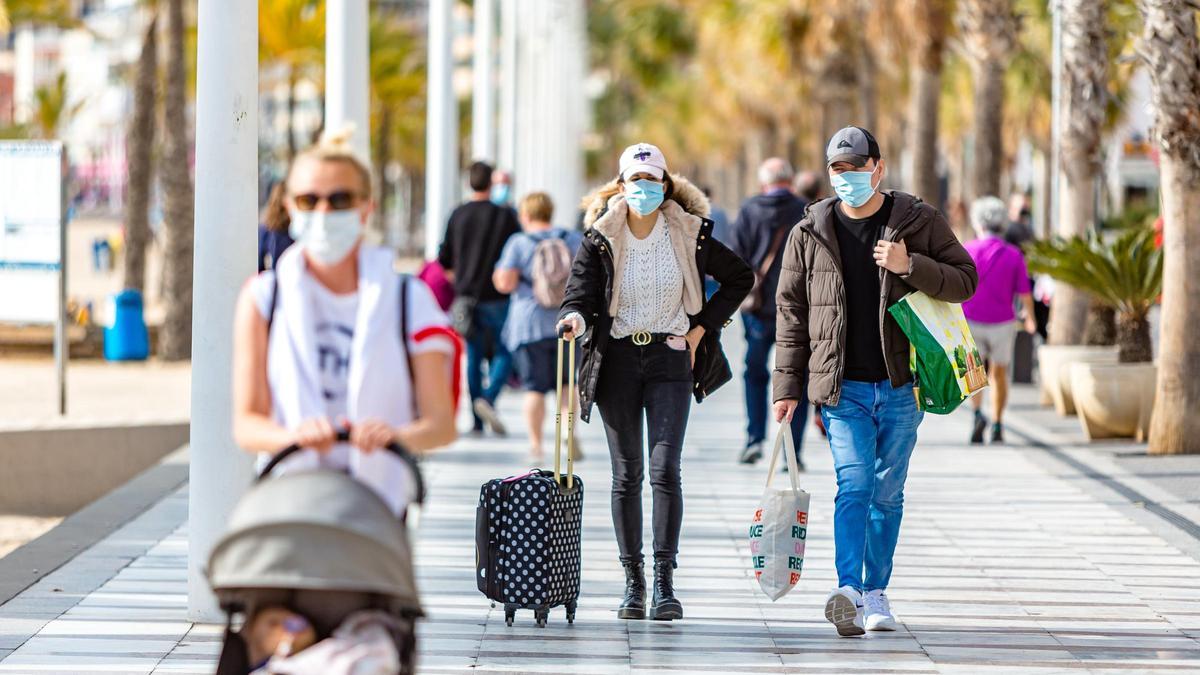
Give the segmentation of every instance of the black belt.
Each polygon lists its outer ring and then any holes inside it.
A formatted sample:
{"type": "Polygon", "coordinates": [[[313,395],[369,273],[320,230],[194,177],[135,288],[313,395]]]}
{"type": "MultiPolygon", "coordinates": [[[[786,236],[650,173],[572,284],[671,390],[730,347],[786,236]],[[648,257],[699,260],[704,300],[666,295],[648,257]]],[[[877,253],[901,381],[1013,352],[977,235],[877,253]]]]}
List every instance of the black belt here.
{"type": "Polygon", "coordinates": [[[653,333],[645,331],[637,331],[630,335],[619,339],[630,341],[635,345],[640,346],[667,342],[668,339],[674,337],[683,337],[668,333],[653,333]]]}

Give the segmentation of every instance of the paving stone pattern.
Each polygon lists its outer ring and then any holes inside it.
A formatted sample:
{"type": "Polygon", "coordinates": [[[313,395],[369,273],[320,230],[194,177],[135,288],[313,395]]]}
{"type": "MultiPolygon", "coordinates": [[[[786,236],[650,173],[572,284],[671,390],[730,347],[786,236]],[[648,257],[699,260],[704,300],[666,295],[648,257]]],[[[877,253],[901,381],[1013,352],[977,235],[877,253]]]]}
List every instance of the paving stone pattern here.
{"type": "MultiPolygon", "coordinates": [[[[824,597],[834,582],[831,519],[835,487],[828,449],[811,428],[806,444],[804,486],[813,496],[803,580],[793,592],[773,604],[757,589],[748,564],[747,529],[765,478],[765,466],[743,467],[733,461],[744,434],[738,381],[693,410],[684,459],[685,515],[676,585],[687,619],[671,623],[618,621],[614,612],[624,585],[609,512],[609,468],[599,422],[579,427],[587,459],[577,467],[589,487],[584,505],[582,594],[576,623],[570,627],[558,608],[545,629],[535,627],[532,612],[519,612],[515,626],[505,627],[502,607],[492,608],[475,587],[473,542],[475,506],[481,482],[526,469],[522,440],[464,440],[426,464],[431,498],[417,531],[420,584],[429,617],[421,626],[421,673],[543,672],[548,673],[1067,673],[1200,672],[1200,564],[1120,512],[1125,505],[1106,501],[1081,487],[1086,478],[1068,469],[1054,469],[1022,445],[967,447],[968,415],[926,418],[910,473],[905,517],[890,594],[903,630],[841,640],[821,617],[824,597]]],[[[220,628],[186,621],[186,491],[180,491],[0,609],[0,673],[210,673],[219,647],[220,628]]],[[[519,397],[510,395],[500,406],[511,428],[520,430],[519,397]]]]}

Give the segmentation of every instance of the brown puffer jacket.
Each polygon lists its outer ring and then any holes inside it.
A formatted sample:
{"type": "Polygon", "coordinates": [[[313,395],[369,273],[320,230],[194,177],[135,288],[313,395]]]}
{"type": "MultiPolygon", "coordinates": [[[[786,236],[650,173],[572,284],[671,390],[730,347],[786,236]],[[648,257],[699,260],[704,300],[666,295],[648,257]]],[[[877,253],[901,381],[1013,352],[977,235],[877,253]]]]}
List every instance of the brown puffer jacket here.
{"type": "MultiPolygon", "coordinates": [[[[802,221],[793,228],[785,247],[777,299],[777,338],[772,400],[801,399],[805,373],[808,377],[807,394],[812,403],[834,405],[839,401],[844,367],[847,313],[864,309],[847,307],[833,208],[838,200],[832,197],[810,205],[802,221]]],[[[892,190],[894,205],[882,238],[893,241],[903,240],[913,260],[911,275],[902,277],[880,268],[881,292],[879,307],[882,348],[890,380],[894,388],[913,380],[909,365],[909,341],[886,308],[916,289],[942,301],[962,303],[974,294],[978,281],[975,265],[939,211],[912,195],[892,190]]]]}

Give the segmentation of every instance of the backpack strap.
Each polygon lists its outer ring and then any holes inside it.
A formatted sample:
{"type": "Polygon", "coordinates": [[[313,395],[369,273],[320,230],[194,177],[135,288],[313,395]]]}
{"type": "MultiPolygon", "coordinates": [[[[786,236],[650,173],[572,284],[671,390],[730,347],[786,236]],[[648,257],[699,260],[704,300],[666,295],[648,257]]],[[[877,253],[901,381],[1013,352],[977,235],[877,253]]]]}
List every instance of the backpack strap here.
{"type": "Polygon", "coordinates": [[[409,274],[400,274],[399,302],[401,347],[404,353],[407,365],[410,384],[413,421],[417,420],[418,412],[416,401],[417,393],[415,387],[415,374],[411,352],[408,343],[410,333],[408,312],[409,298],[409,274]]]}
{"type": "Polygon", "coordinates": [[[273,268],[267,271],[271,273],[272,286],[267,317],[267,330],[269,336],[273,321],[278,298],[278,284],[277,271],[273,268]]]}

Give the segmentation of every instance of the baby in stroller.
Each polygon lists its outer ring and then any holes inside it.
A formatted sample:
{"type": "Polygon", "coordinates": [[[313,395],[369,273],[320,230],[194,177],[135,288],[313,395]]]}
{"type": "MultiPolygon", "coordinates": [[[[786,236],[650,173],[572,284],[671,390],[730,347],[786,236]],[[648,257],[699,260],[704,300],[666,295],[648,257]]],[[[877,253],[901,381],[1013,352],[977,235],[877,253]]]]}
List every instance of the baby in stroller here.
{"type": "Polygon", "coordinates": [[[215,546],[209,561],[209,580],[231,618],[226,643],[230,666],[219,673],[247,673],[268,658],[265,673],[410,672],[415,654],[414,621],[421,615],[404,521],[409,505],[421,499],[420,475],[413,456],[454,441],[454,414],[461,343],[429,288],[420,280],[396,273],[393,251],[364,244],[365,225],[372,209],[370,169],[351,149],[347,132],[328,137],[296,156],[284,184],[293,245],[267,270],[245,284],[237,304],[234,335],[234,437],[240,447],[259,454],[260,479],[235,508],[226,536],[215,546]],[[385,651],[383,645],[394,649],[372,670],[330,668],[333,659],[385,651]],[[329,652],[323,667],[312,666],[323,649],[329,652]],[[232,631],[234,616],[245,618],[240,631],[232,631]]]}

